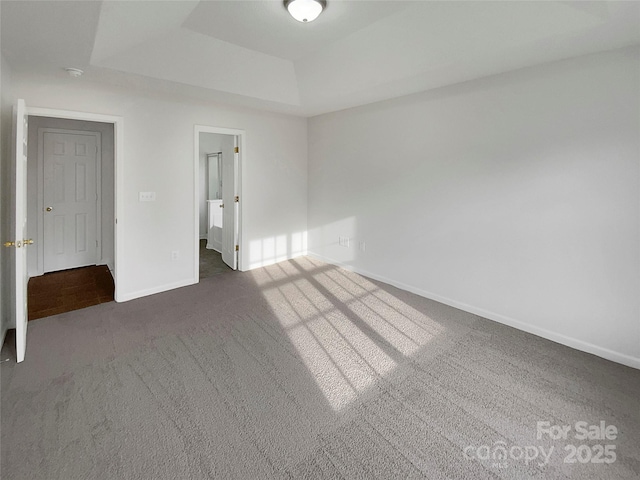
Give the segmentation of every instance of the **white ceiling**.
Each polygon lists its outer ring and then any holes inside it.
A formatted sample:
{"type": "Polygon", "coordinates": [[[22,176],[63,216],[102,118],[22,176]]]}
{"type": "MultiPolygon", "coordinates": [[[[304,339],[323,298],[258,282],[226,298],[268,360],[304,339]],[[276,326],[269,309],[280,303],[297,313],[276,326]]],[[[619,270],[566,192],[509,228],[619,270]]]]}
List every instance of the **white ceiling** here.
{"type": "Polygon", "coordinates": [[[123,83],[166,92],[175,92],[232,103],[309,116],[404,95],[532,65],[640,43],[640,2],[468,1],[424,1],[328,0],[327,10],[313,23],[303,24],[291,19],[280,0],[173,1],[1,1],[2,53],[14,70],[61,77],[68,65],[86,70],[86,75],[72,81],[123,83]]]}

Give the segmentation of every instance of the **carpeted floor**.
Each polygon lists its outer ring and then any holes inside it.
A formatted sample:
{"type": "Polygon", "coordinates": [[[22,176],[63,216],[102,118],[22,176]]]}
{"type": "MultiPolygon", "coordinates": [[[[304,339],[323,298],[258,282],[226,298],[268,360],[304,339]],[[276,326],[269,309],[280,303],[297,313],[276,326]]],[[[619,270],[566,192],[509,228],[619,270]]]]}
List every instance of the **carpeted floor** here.
{"type": "Polygon", "coordinates": [[[232,269],[223,262],[221,254],[211,249],[206,249],[207,240],[202,239],[200,240],[199,259],[199,278],[201,279],[220,274],[233,271],[232,269]]]}
{"type": "Polygon", "coordinates": [[[374,478],[637,479],[640,473],[640,372],[393,288],[307,257],[245,273],[233,272],[204,279],[197,285],[120,304],[108,303],[30,323],[26,361],[15,365],[9,337],[2,352],[2,367],[1,455],[2,479],[147,479],[374,478]],[[608,440],[577,440],[575,423],[615,425],[616,435],[608,440]],[[542,426],[571,426],[567,438],[551,439],[542,426]],[[603,458],[598,445],[612,445],[603,458]],[[572,457],[571,444],[580,452],[572,457]]]}

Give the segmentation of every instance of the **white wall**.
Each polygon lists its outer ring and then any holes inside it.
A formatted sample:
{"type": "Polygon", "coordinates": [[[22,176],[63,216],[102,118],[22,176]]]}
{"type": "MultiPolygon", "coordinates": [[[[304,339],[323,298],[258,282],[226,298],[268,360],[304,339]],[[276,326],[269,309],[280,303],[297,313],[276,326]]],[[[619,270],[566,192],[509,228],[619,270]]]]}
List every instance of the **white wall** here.
{"type": "MultiPolygon", "coordinates": [[[[4,106],[4,94],[2,93],[0,101],[0,192],[0,243],[4,243],[6,234],[5,218],[8,218],[3,209],[7,205],[3,197],[6,195],[5,175],[5,168],[6,160],[4,150],[5,138],[3,134],[3,121],[2,121],[4,106]]],[[[7,269],[4,264],[5,256],[0,247],[0,349],[3,344],[7,328],[6,326],[4,302],[4,294],[3,290],[7,284],[4,277],[7,269]]],[[[3,92],[1,87],[4,83],[4,68],[5,60],[0,56],[0,92],[3,92]]],[[[0,18],[1,16],[1,4],[0,6],[0,18]]]]}
{"type": "Polygon", "coordinates": [[[640,368],[640,211],[640,67],[638,48],[630,48],[526,69],[341,112],[319,116],[309,120],[309,182],[308,203],[309,253],[443,302],[592,353],[640,368]],[[338,246],[338,236],[352,237],[350,248],[338,246]],[[365,252],[358,250],[359,242],[366,241],[365,252]]]}
{"type": "MultiPolygon", "coordinates": [[[[11,223],[12,218],[10,214],[12,190],[13,190],[11,178],[12,173],[11,150],[12,112],[14,99],[13,92],[13,83],[10,69],[4,58],[0,57],[0,64],[0,184],[0,243],[10,240],[13,230],[11,223]]],[[[11,287],[11,277],[13,269],[10,263],[13,257],[8,249],[0,247],[0,343],[4,339],[6,330],[15,327],[12,317],[11,304],[9,300],[13,294],[11,287]]]]}
{"type": "MultiPolygon", "coordinates": [[[[101,254],[98,260],[98,265],[108,265],[113,272],[114,262],[114,221],[115,215],[114,198],[115,174],[114,155],[114,129],[112,124],[44,117],[30,116],[29,121],[28,141],[27,206],[27,224],[28,236],[36,240],[36,247],[40,244],[38,217],[38,150],[39,129],[46,128],[100,132],[101,137],[101,254]]],[[[41,248],[28,248],[27,260],[29,277],[44,274],[38,268],[38,255],[42,253],[41,248]]],[[[43,267],[41,258],[41,268],[43,267]]]]}
{"type": "Polygon", "coordinates": [[[283,257],[290,258],[306,253],[306,246],[301,240],[306,229],[307,143],[306,119],[225,106],[185,97],[146,93],[140,86],[116,87],[90,83],[89,78],[47,77],[28,77],[15,73],[15,94],[25,99],[28,106],[83,111],[124,117],[124,155],[122,171],[118,170],[115,175],[122,178],[122,189],[117,194],[122,207],[118,214],[118,231],[122,233],[122,248],[116,252],[119,299],[124,300],[196,282],[194,240],[195,223],[194,184],[194,124],[242,129],[246,130],[246,150],[242,154],[242,207],[241,269],[245,270],[275,262],[283,257]],[[139,191],[155,191],[158,199],[154,202],[138,202],[139,191]],[[276,245],[280,248],[250,248],[257,244],[276,245]],[[173,250],[179,251],[180,258],[175,262],[170,259],[173,250]]]}
{"type": "MultiPolygon", "coordinates": [[[[5,213],[4,209],[6,205],[4,198],[7,190],[5,181],[6,181],[5,167],[6,163],[5,146],[5,138],[3,129],[4,99],[4,93],[2,89],[5,73],[3,68],[5,63],[4,58],[0,56],[0,92],[2,92],[0,102],[0,197],[0,243],[4,243],[7,230],[5,222],[8,217],[5,213]]],[[[7,269],[4,263],[6,259],[2,248],[0,248],[0,348],[3,344],[7,328],[6,323],[4,301],[5,296],[3,291],[7,283],[5,278],[7,269]]]]}

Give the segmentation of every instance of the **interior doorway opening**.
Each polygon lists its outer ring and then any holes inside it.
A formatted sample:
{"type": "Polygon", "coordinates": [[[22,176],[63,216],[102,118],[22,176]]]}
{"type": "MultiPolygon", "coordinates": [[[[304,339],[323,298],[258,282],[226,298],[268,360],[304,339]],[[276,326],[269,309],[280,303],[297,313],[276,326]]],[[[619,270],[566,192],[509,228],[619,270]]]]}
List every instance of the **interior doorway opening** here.
{"type": "Polygon", "coordinates": [[[196,196],[195,200],[196,234],[196,250],[195,261],[198,280],[214,275],[238,269],[240,264],[240,191],[241,187],[240,168],[241,147],[243,132],[238,130],[201,126],[195,126],[195,174],[196,196]]]}
{"type": "Polygon", "coordinates": [[[27,247],[34,244],[34,240],[28,237],[27,191],[28,163],[28,117],[47,117],[108,123],[113,125],[114,145],[114,174],[115,180],[113,188],[114,208],[114,260],[113,264],[114,298],[118,302],[122,297],[117,275],[121,271],[119,254],[123,247],[123,239],[117,224],[123,213],[122,202],[118,197],[123,188],[122,168],[124,159],[123,145],[124,119],[118,116],[36,107],[28,107],[24,99],[17,99],[13,111],[12,157],[14,186],[11,199],[11,240],[5,242],[4,247],[11,248],[12,254],[9,261],[11,270],[9,287],[11,298],[8,304],[9,315],[15,327],[15,343],[16,359],[18,363],[24,361],[26,353],[28,323],[27,310],[28,306],[27,285],[29,278],[27,264],[27,247]]]}
{"type": "Polygon", "coordinates": [[[27,232],[35,241],[35,248],[29,249],[27,255],[29,320],[39,318],[114,300],[115,240],[115,149],[114,124],[74,119],[29,115],[29,123],[27,165],[27,232]]]}

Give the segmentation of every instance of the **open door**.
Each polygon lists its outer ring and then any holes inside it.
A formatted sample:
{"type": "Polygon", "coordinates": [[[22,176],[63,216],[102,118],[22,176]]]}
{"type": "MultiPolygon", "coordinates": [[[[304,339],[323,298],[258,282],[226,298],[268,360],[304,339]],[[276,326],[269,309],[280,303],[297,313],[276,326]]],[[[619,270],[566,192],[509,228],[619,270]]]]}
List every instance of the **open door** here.
{"type": "Polygon", "coordinates": [[[238,196],[237,192],[238,178],[237,174],[239,149],[238,146],[238,137],[234,135],[233,140],[235,153],[231,156],[223,154],[222,163],[222,176],[223,180],[222,185],[223,212],[222,255],[222,260],[230,267],[235,270],[237,269],[238,230],[238,196]]]}
{"type": "Polygon", "coordinates": [[[239,136],[235,135],[234,138],[234,175],[233,182],[234,196],[233,209],[234,213],[233,228],[234,241],[233,239],[234,249],[234,264],[233,268],[235,271],[238,267],[239,237],[239,174],[238,176],[240,156],[239,141],[239,136]]]}
{"type": "MultiPolygon", "coordinates": [[[[244,130],[195,125],[194,158],[194,190],[195,260],[194,271],[199,273],[199,246],[201,235],[200,212],[201,214],[202,184],[201,180],[202,157],[205,152],[218,152],[217,156],[221,165],[221,171],[217,177],[222,179],[220,187],[216,187],[214,191],[221,189],[221,196],[215,200],[218,214],[220,238],[219,248],[223,262],[234,270],[238,269],[240,256],[239,252],[240,236],[240,195],[242,180],[240,170],[243,159],[239,144],[244,144],[244,130]],[[210,133],[214,138],[206,137],[210,133]]],[[[211,218],[209,232],[209,242],[211,242],[211,218]]],[[[197,273],[193,283],[198,281],[197,273]]],[[[209,200],[210,208],[213,200],[209,200]]],[[[212,213],[209,207],[210,217],[212,213]]]]}
{"type": "Polygon", "coordinates": [[[14,109],[15,157],[15,185],[13,238],[4,245],[7,247],[11,247],[15,254],[13,264],[14,268],[13,285],[14,300],[12,304],[12,312],[14,317],[16,330],[16,352],[17,362],[21,362],[25,359],[27,327],[27,262],[26,247],[34,242],[30,239],[26,239],[26,218],[27,190],[26,186],[27,172],[27,140],[28,130],[25,100],[19,99],[14,109]]]}

